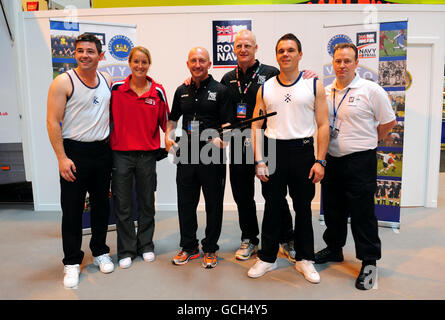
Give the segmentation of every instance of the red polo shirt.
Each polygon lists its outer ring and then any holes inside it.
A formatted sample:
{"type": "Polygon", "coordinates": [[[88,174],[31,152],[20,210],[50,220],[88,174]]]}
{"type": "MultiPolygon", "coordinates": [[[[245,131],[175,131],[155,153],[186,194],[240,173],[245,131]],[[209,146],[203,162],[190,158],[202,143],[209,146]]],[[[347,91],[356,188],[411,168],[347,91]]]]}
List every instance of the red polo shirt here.
{"type": "Polygon", "coordinates": [[[164,88],[149,77],[146,78],[151,82],[150,90],[139,97],[131,88],[129,83],[131,74],[123,81],[117,82],[113,84],[112,89],[111,107],[112,115],[112,130],[110,138],[111,146],[112,150],[125,151],[145,151],[160,149],[160,127],[165,133],[169,113],[169,109],[164,88]]]}

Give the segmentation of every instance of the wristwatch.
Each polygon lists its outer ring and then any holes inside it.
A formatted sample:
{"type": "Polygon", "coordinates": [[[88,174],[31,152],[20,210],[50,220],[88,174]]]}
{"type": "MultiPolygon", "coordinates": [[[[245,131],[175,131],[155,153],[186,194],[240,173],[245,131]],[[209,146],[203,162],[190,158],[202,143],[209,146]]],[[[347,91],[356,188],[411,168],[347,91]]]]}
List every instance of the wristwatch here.
{"type": "Polygon", "coordinates": [[[325,168],[327,164],[327,161],[325,160],[315,160],[315,162],[320,164],[325,168]]]}

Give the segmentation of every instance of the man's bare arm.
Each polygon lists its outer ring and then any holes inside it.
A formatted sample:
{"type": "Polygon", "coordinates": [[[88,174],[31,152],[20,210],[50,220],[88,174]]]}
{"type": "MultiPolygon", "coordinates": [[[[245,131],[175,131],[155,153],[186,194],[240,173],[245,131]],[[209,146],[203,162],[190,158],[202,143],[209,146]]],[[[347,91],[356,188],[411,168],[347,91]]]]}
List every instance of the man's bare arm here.
{"type": "Polygon", "coordinates": [[[71,83],[67,75],[63,74],[55,79],[51,84],[49,89],[47,103],[47,129],[49,138],[58,160],[60,175],[66,180],[71,182],[75,180],[74,172],[76,172],[76,168],[73,162],[67,156],[64,149],[61,126],[60,125],[64,116],[67,97],[71,91],[71,83]]]}
{"type": "MultiPolygon", "coordinates": [[[[263,152],[262,147],[262,138],[261,129],[263,125],[264,120],[253,121],[251,127],[251,137],[255,161],[258,163],[255,167],[256,169],[256,174],[259,179],[264,182],[268,182],[268,177],[269,175],[267,166],[264,162],[262,156],[263,152]]],[[[266,114],[266,110],[262,96],[262,87],[260,87],[257,93],[256,103],[255,108],[253,113],[253,117],[258,117],[258,116],[266,114]]]]}
{"type": "Polygon", "coordinates": [[[175,141],[175,131],[177,127],[177,121],[169,120],[168,120],[167,124],[167,128],[165,134],[165,143],[166,151],[169,151],[172,146],[178,147],[175,141]]]}
{"type": "MultiPolygon", "coordinates": [[[[329,141],[329,112],[328,105],[326,97],[325,89],[321,81],[317,80],[316,83],[315,113],[315,118],[316,120],[318,133],[317,134],[317,159],[321,160],[325,159],[328,147],[329,141]]],[[[315,163],[312,168],[310,172],[309,179],[313,178],[313,183],[319,182],[323,179],[324,175],[324,169],[319,163],[315,163]]]]}

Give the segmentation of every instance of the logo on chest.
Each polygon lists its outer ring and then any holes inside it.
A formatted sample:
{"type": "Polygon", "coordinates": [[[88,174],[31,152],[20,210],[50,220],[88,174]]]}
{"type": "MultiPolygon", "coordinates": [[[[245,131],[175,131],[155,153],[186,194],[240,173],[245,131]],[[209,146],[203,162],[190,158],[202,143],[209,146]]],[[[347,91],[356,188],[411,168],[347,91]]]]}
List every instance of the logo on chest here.
{"type": "Polygon", "coordinates": [[[93,104],[94,106],[98,106],[100,104],[100,100],[99,97],[95,96],[93,98],[93,104]]]}
{"type": "Polygon", "coordinates": [[[258,81],[257,83],[261,85],[265,83],[266,79],[266,76],[264,75],[258,75],[258,81]]]}
{"type": "Polygon", "coordinates": [[[212,92],[208,91],[208,100],[211,101],[216,101],[216,98],[217,92],[212,92]]]}
{"type": "Polygon", "coordinates": [[[155,105],[155,100],[151,98],[146,98],[145,100],[145,104],[151,105],[155,105]]]}
{"type": "Polygon", "coordinates": [[[284,98],[284,100],[287,104],[288,103],[292,101],[291,98],[291,94],[286,94],[284,98]]]}

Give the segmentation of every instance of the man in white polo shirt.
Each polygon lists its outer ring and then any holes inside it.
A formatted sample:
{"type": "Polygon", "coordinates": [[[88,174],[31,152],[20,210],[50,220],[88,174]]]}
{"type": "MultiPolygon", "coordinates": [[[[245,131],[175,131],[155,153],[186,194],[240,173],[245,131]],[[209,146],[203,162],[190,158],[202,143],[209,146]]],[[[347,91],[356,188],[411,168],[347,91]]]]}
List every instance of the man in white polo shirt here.
{"type": "Polygon", "coordinates": [[[374,196],[377,185],[377,159],[376,150],[378,141],[384,138],[396,123],[395,116],[386,92],[377,84],[371,81],[362,79],[355,71],[358,65],[358,53],[355,45],[348,43],[337,44],[334,49],[333,64],[336,75],[336,80],[326,88],[330,112],[330,141],[328,150],[325,176],[322,182],[322,197],[325,220],[327,229],[322,236],[328,247],[316,253],[314,263],[339,262],[343,261],[342,248],[345,244],[347,236],[347,226],[348,216],[351,216],[351,227],[356,249],[356,257],[362,261],[362,267],[355,284],[358,289],[364,290],[373,288],[376,272],[376,260],[381,259],[381,244],[378,234],[378,228],[377,219],[374,212],[374,196]]]}

